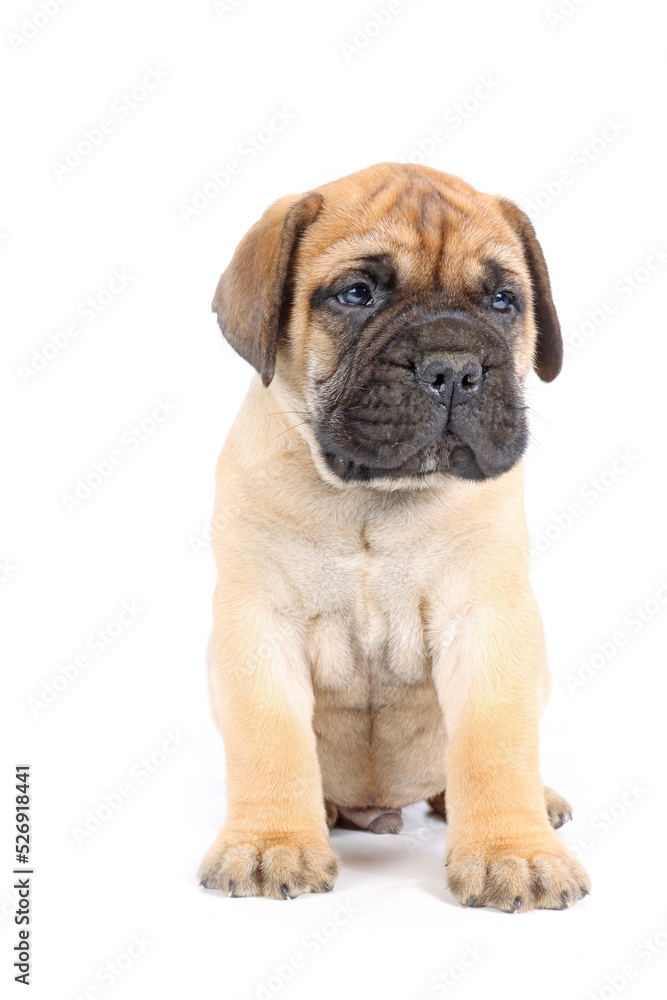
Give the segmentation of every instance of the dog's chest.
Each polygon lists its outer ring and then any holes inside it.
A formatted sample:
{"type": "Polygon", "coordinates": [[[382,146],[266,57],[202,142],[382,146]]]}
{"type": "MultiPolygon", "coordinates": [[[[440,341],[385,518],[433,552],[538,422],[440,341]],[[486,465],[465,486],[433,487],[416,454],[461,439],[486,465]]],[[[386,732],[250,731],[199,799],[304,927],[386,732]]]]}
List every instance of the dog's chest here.
{"type": "Polygon", "coordinates": [[[377,697],[382,701],[390,688],[424,682],[430,675],[430,663],[425,641],[424,602],[421,584],[422,564],[403,550],[398,554],[363,542],[358,545],[330,543],[310,550],[310,558],[299,562],[299,591],[309,620],[307,641],[315,688],[338,693],[341,702],[352,707],[357,703],[367,705],[377,697]]]}
{"type": "Polygon", "coordinates": [[[315,699],[313,720],[325,798],[340,805],[357,806],[376,804],[398,807],[439,792],[444,787],[445,731],[442,713],[431,673],[431,661],[427,644],[425,581],[430,571],[423,556],[413,555],[408,545],[395,551],[374,545],[351,546],[328,544],[312,560],[298,561],[300,598],[308,616],[307,639],[315,699]]]}

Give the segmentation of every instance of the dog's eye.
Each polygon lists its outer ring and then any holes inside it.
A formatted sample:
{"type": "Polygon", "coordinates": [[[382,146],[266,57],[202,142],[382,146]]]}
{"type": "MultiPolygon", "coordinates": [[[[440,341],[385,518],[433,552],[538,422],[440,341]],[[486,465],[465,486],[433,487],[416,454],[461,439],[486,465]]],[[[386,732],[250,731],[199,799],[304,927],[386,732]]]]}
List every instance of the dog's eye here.
{"type": "Polygon", "coordinates": [[[499,291],[494,296],[492,300],[492,306],[495,310],[502,311],[507,311],[514,302],[514,297],[512,293],[507,291],[499,291]]]}
{"type": "Polygon", "coordinates": [[[338,301],[345,305],[360,306],[368,305],[372,303],[372,295],[370,287],[363,283],[357,283],[345,289],[337,295],[338,301]]]}

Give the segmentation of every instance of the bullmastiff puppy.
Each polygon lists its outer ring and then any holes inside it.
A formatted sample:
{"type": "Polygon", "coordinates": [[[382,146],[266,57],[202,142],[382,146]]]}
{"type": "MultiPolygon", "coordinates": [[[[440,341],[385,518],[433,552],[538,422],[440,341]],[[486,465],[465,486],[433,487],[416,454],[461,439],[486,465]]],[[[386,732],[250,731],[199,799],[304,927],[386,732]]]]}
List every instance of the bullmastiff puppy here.
{"type": "Polygon", "coordinates": [[[212,709],[224,737],[227,773],[227,819],[201,865],[200,884],[232,896],[262,895],[278,899],[332,889],[339,867],[327,833],[335,823],[384,833],[400,831],[402,807],[425,799],[447,819],[446,878],[459,903],[510,911],[568,907],[589,892],[588,875],[554,832],[571,814],[568,803],[540,782],[537,724],[549,685],[541,618],[528,580],[529,546],[523,507],[522,456],[529,436],[522,387],[531,367],[548,383],[562,368],[562,343],[545,261],[529,219],[510,200],[478,192],[462,180],[423,166],[387,163],[275,202],[243,238],[217,287],[213,305],[225,338],[257,371],[217,465],[213,547],[218,569],[209,670],[212,709]]]}

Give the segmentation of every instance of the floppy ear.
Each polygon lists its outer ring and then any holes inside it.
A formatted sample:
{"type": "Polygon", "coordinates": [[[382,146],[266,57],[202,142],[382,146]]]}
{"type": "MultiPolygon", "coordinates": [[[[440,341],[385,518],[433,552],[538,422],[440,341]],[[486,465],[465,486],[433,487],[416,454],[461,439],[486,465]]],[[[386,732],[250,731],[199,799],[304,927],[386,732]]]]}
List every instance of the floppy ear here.
{"type": "Polygon", "coordinates": [[[212,307],[224,336],[234,349],[259,372],[266,387],[274,376],[278,339],[287,298],[286,289],[291,259],[300,236],[320,210],[324,198],[317,192],[311,192],[304,196],[290,196],[281,199],[269,207],[258,222],[253,225],[236,249],[231,262],[219,280],[212,307]]]}
{"type": "Polygon", "coordinates": [[[534,368],[542,381],[549,382],[556,378],[562,368],[563,348],[560,326],[553,301],[547,267],[541,248],[530,220],[526,214],[508,199],[499,198],[500,206],[503,213],[521,240],[525,260],[530,273],[533,292],[533,307],[537,328],[537,340],[534,361],[534,368]]]}

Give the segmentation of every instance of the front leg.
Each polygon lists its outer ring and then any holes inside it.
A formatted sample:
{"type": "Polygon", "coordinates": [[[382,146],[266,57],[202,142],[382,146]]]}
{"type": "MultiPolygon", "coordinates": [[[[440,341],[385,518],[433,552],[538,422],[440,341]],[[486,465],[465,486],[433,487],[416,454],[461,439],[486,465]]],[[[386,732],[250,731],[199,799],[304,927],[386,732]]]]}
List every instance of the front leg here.
{"type": "Polygon", "coordinates": [[[468,906],[493,906],[510,912],[535,908],[563,909],[589,893],[590,884],[586,872],[554,832],[545,811],[545,796],[538,765],[538,727],[541,704],[542,637],[539,616],[532,593],[510,590],[507,600],[491,599],[468,614],[458,637],[434,662],[434,676],[449,733],[446,764],[448,829],[447,880],[450,889],[459,902],[468,906]]]}
{"type": "Polygon", "coordinates": [[[201,884],[233,896],[263,895],[283,899],[305,892],[323,892],[332,889],[337,873],[337,859],[329,844],[314,731],[312,727],[313,695],[309,669],[298,627],[270,608],[247,596],[247,585],[232,586],[229,580],[216,590],[210,676],[212,707],[223,731],[227,772],[227,819],[199,869],[201,884]]]}

